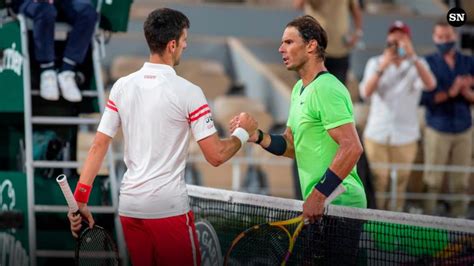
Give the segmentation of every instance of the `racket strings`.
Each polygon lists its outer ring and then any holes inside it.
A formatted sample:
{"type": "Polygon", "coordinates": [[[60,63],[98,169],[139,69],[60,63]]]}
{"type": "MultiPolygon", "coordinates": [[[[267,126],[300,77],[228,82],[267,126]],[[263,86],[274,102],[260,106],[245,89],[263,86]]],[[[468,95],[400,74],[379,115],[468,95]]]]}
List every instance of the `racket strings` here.
{"type": "Polygon", "coordinates": [[[228,265],[280,265],[288,249],[289,243],[289,237],[285,230],[277,226],[261,226],[259,229],[248,231],[232,249],[230,252],[228,259],[228,265]]]}
{"type": "Polygon", "coordinates": [[[118,257],[115,246],[113,241],[105,230],[99,227],[95,227],[91,229],[86,229],[81,236],[77,246],[78,258],[78,265],[85,266],[89,266],[102,265],[106,266],[111,265],[118,265],[118,257]]]}

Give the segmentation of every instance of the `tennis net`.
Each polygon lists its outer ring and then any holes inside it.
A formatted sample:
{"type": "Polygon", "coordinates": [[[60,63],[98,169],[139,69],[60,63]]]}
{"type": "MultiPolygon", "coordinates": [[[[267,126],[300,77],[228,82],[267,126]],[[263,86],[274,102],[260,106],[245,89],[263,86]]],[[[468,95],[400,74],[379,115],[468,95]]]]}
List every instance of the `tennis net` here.
{"type": "MultiPolygon", "coordinates": [[[[287,265],[474,265],[474,221],[376,210],[352,208],[330,205],[319,223],[305,226],[297,240],[292,254],[287,265]]],[[[188,185],[188,191],[200,241],[203,265],[222,265],[223,259],[234,238],[244,230],[257,224],[288,219],[301,215],[303,201],[301,201],[188,185]]],[[[271,239],[262,235],[261,239],[255,239],[253,248],[244,254],[237,254],[246,260],[229,261],[229,264],[262,265],[274,265],[275,263],[267,260],[268,254],[272,252],[271,239]]]]}

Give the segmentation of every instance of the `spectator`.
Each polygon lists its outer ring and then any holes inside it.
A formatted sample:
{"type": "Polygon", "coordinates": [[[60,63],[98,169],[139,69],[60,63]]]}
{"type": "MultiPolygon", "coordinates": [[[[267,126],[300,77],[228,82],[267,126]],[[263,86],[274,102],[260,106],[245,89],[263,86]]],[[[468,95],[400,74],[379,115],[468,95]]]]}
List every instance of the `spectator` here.
{"type": "MultiPolygon", "coordinates": [[[[432,90],[435,86],[435,80],[426,62],[422,59],[418,58],[412,45],[409,26],[400,21],[395,21],[389,28],[387,38],[387,45],[382,55],[370,58],[366,66],[363,79],[361,83],[360,90],[362,98],[371,98],[371,106],[367,124],[364,133],[364,142],[367,156],[370,163],[393,163],[410,164],[414,162],[417,152],[417,142],[420,136],[417,115],[417,108],[421,95],[422,89],[432,90]]],[[[387,192],[389,185],[389,167],[378,168],[373,168],[373,173],[375,177],[374,186],[376,192],[387,192]]],[[[410,170],[398,170],[397,191],[398,195],[405,192],[410,174],[410,170]]],[[[403,211],[404,205],[404,197],[399,196],[396,205],[396,211],[403,211]]],[[[377,208],[386,209],[386,200],[380,197],[376,199],[377,208]]]]}
{"type": "Polygon", "coordinates": [[[326,31],[328,36],[328,46],[326,50],[326,56],[325,65],[330,73],[336,76],[342,83],[346,84],[346,78],[349,67],[349,55],[350,51],[357,43],[363,35],[362,26],[362,15],[358,0],[293,0],[294,6],[299,9],[303,9],[305,13],[314,17],[326,31]],[[352,17],[355,27],[354,31],[350,33],[350,19],[349,12],[352,17]]]}
{"type": "MultiPolygon", "coordinates": [[[[428,55],[426,59],[437,80],[437,85],[434,91],[423,94],[423,102],[426,106],[426,120],[427,126],[425,134],[425,161],[426,165],[424,180],[428,193],[440,193],[444,173],[430,170],[430,165],[443,165],[470,166],[472,151],[472,126],[470,106],[474,101],[474,94],[472,90],[474,70],[474,58],[460,53],[455,47],[457,35],[453,28],[443,20],[434,26],[433,35],[433,40],[439,52],[428,55]]],[[[452,192],[460,195],[464,195],[468,186],[469,172],[451,172],[449,176],[449,183],[452,192]]],[[[455,217],[465,217],[467,209],[467,202],[459,199],[452,204],[451,215],[455,217]]],[[[436,206],[436,199],[425,200],[425,213],[434,214],[436,206]]]]}
{"type": "Polygon", "coordinates": [[[41,71],[40,76],[40,96],[46,100],[55,101],[59,99],[59,94],[58,83],[63,97],[70,102],[79,102],[83,99],[75,80],[75,69],[77,65],[82,63],[86,55],[95,27],[98,15],[90,0],[76,0],[60,1],[55,5],[53,0],[25,0],[20,6],[19,11],[33,20],[33,28],[34,50],[35,59],[39,63],[41,71]],[[60,12],[64,13],[68,23],[72,26],[65,48],[62,60],[62,64],[59,68],[58,75],[55,69],[55,50],[54,41],[55,23],[58,11],[56,5],[60,12]]]}

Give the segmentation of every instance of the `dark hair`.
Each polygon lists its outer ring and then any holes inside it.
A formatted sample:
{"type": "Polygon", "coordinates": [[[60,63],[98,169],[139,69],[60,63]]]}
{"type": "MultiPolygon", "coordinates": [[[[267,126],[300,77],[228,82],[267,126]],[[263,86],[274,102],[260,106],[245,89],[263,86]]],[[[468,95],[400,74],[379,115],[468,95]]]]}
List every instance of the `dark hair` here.
{"type": "Polygon", "coordinates": [[[439,19],[441,20],[436,21],[435,26],[450,27],[452,26],[444,19],[439,19]]]}
{"type": "Polygon", "coordinates": [[[305,15],[295,19],[288,23],[286,27],[294,27],[297,29],[305,43],[307,43],[312,40],[316,40],[318,44],[317,51],[317,57],[324,61],[326,54],[325,50],[328,44],[328,40],[326,32],[319,23],[316,19],[309,15],[305,15]]]}
{"type": "Polygon", "coordinates": [[[439,19],[435,24],[433,28],[433,34],[434,32],[436,27],[447,27],[451,28],[455,33],[456,31],[456,29],[449,24],[446,20],[447,19],[439,19]]]}
{"type": "Polygon", "coordinates": [[[151,53],[157,53],[162,55],[169,41],[175,40],[178,42],[183,30],[190,27],[190,23],[188,18],[184,14],[179,11],[167,8],[161,8],[153,11],[149,14],[143,25],[145,37],[151,53]]]}

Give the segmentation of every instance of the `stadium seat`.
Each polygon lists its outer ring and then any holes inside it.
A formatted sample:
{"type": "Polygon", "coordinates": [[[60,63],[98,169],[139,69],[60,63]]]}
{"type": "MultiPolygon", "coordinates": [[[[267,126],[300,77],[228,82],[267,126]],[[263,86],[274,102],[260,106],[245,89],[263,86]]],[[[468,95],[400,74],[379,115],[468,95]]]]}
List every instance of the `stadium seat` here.
{"type": "MultiPolygon", "coordinates": [[[[192,159],[188,161],[187,167],[189,168],[186,170],[190,171],[191,167],[197,172],[192,173],[192,175],[198,174],[200,177],[192,176],[194,182],[199,178],[200,185],[211,187],[226,189],[232,189],[232,177],[233,171],[231,162],[227,162],[222,165],[218,167],[214,167],[206,161],[201,151],[198,143],[191,137],[189,147],[189,155],[192,159]]],[[[240,149],[235,156],[238,157],[243,157],[244,155],[243,149],[240,149]]],[[[240,168],[241,173],[245,173],[243,172],[246,171],[246,167],[242,166],[240,168]]],[[[191,173],[185,173],[190,175],[191,173]]]]}
{"type": "Polygon", "coordinates": [[[119,56],[115,58],[114,59],[111,66],[110,75],[110,81],[114,82],[120,78],[124,76],[128,75],[138,70],[143,66],[144,62],[148,61],[148,57],[142,56],[132,56],[129,55],[125,56],[119,56]]]}
{"type": "Polygon", "coordinates": [[[282,63],[269,63],[265,65],[271,70],[269,71],[271,71],[279,77],[281,81],[283,81],[288,87],[291,90],[299,78],[296,72],[287,70],[282,63]]]}
{"type": "Polygon", "coordinates": [[[215,99],[214,104],[214,120],[221,125],[224,130],[226,136],[228,134],[227,127],[230,120],[236,115],[242,112],[247,112],[255,116],[260,125],[262,129],[268,129],[273,121],[268,113],[266,112],[265,107],[262,103],[256,100],[243,96],[232,96],[221,96],[215,99]],[[261,126],[265,126],[263,128],[261,126]]]}
{"type": "Polygon", "coordinates": [[[202,89],[207,99],[213,100],[217,97],[226,93],[230,87],[231,83],[230,79],[226,73],[223,65],[217,61],[211,60],[193,59],[182,61],[176,68],[177,74],[199,86],[202,89]]]}
{"type": "Polygon", "coordinates": [[[289,198],[293,198],[294,196],[293,180],[292,165],[292,160],[288,158],[284,157],[278,157],[264,150],[263,148],[255,146],[255,150],[254,148],[252,158],[256,158],[264,161],[260,166],[261,169],[265,175],[268,192],[269,195],[274,196],[289,198]],[[273,164],[265,163],[265,161],[272,162],[273,164]],[[274,164],[277,162],[281,162],[281,164],[274,164]]]}
{"type": "MultiPolygon", "coordinates": [[[[258,121],[260,130],[268,132],[273,124],[273,119],[269,113],[265,111],[263,104],[257,101],[241,96],[224,96],[216,99],[215,104],[215,120],[224,125],[227,125],[228,121],[235,115],[243,111],[248,112],[258,121]]],[[[263,184],[259,184],[267,187],[253,188],[242,188],[254,191],[265,191],[267,194],[291,198],[294,194],[293,189],[291,164],[291,160],[287,159],[282,165],[266,164],[259,164],[256,169],[260,170],[263,175],[263,184]]],[[[250,158],[256,158],[270,161],[277,158],[256,145],[248,143],[246,156],[250,158]]],[[[255,175],[249,175],[248,170],[253,169],[244,164],[241,168],[241,185],[247,182],[254,183],[255,180],[248,180],[248,178],[255,178],[255,175]]],[[[225,129],[227,134],[227,129],[225,129]]]]}
{"type": "MultiPolygon", "coordinates": [[[[262,103],[243,96],[219,96],[214,103],[214,115],[213,115],[215,122],[221,124],[226,138],[229,134],[227,126],[231,118],[243,111],[248,112],[259,122],[259,128],[266,131],[270,128],[273,123],[273,118],[266,112],[262,103]]],[[[213,187],[231,189],[232,185],[233,167],[231,160],[218,167],[214,167],[206,162],[198,162],[194,164],[196,168],[202,176],[203,185],[213,187]]],[[[248,168],[247,163],[241,163],[239,167],[240,173],[240,181],[243,185],[248,168]]],[[[247,144],[244,149],[240,149],[234,157],[242,158],[246,155],[246,151],[251,151],[253,145],[247,144]]],[[[196,148],[191,149],[194,155],[201,154],[196,148]]]]}

